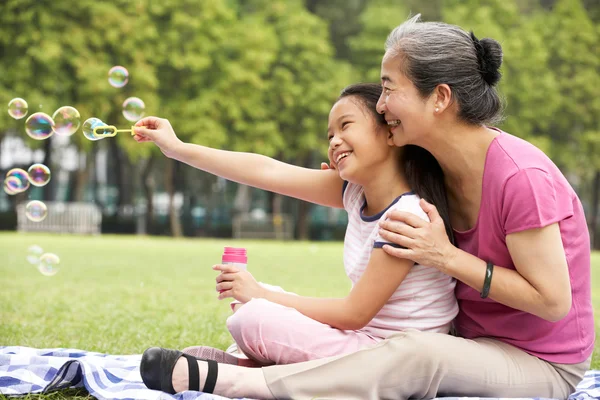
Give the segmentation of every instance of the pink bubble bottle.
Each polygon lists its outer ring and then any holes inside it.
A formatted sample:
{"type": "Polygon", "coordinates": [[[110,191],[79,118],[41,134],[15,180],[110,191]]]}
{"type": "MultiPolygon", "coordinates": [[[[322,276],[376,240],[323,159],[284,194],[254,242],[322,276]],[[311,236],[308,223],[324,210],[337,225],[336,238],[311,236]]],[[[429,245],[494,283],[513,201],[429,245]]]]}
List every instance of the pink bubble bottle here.
{"type": "Polygon", "coordinates": [[[222,257],[222,264],[231,264],[241,269],[246,270],[247,268],[247,250],[244,248],[225,247],[222,257]]]}

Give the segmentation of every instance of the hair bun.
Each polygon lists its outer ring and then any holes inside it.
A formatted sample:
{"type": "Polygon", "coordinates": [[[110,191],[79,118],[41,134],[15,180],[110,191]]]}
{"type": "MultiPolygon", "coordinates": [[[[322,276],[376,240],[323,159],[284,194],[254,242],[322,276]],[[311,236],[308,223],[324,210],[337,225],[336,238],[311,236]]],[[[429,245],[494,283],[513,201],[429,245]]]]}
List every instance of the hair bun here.
{"type": "Polygon", "coordinates": [[[476,50],[478,61],[480,71],[484,80],[491,86],[496,85],[501,78],[501,74],[499,70],[502,63],[502,59],[503,55],[501,45],[496,40],[489,38],[478,40],[471,31],[471,39],[472,39],[476,50]]]}

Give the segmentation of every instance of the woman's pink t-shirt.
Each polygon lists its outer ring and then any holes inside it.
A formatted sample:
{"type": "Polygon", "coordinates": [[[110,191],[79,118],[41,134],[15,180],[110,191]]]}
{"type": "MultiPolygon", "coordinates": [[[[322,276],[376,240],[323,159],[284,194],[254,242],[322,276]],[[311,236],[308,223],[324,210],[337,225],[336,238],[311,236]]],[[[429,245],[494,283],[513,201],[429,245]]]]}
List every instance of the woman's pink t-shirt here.
{"type": "MultiPolygon", "coordinates": [[[[505,306],[488,298],[480,299],[480,293],[461,282],[457,282],[456,293],[460,310],[455,322],[455,327],[460,335],[466,338],[493,337],[518,347],[531,354],[548,361],[558,363],[573,364],[585,361],[592,353],[595,340],[590,275],[590,240],[582,206],[575,192],[561,172],[545,154],[530,143],[502,131],[493,141],[488,150],[484,167],[482,195],[478,220],[474,228],[464,232],[455,231],[456,242],[459,248],[499,267],[515,269],[506,244],[506,236],[512,233],[558,223],[567,260],[572,292],[572,308],[565,318],[553,323],[528,313],[505,306]]],[[[539,265],[539,274],[545,274],[544,265],[539,265]]]]}

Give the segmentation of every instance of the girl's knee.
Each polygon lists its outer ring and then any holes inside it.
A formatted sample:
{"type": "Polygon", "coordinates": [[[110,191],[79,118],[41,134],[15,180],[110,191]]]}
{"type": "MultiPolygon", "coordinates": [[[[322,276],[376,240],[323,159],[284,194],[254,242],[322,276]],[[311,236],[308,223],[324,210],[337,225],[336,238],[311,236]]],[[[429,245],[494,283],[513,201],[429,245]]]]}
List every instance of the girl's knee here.
{"type": "Polygon", "coordinates": [[[267,321],[275,316],[274,306],[279,306],[264,299],[252,299],[239,308],[236,312],[227,319],[226,324],[229,331],[236,340],[244,334],[262,330],[265,323],[269,323],[267,321]]]}

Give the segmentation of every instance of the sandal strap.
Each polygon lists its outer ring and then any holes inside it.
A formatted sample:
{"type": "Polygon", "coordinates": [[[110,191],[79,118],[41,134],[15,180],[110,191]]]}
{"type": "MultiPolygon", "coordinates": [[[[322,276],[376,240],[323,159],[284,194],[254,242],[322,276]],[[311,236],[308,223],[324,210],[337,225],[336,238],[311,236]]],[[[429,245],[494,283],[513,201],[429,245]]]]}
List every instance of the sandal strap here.
{"type": "Polygon", "coordinates": [[[189,390],[196,391],[200,391],[199,374],[199,370],[197,362],[197,359],[187,354],[183,353],[183,356],[187,359],[188,363],[188,378],[189,382],[188,384],[189,390]]]}
{"type": "MultiPolygon", "coordinates": [[[[203,393],[213,393],[216,384],[218,372],[218,363],[213,360],[206,360],[208,364],[208,371],[206,381],[203,389],[203,393]]],[[[195,375],[198,376],[198,373],[195,375]]],[[[197,363],[196,366],[197,368],[197,363]]]]}

